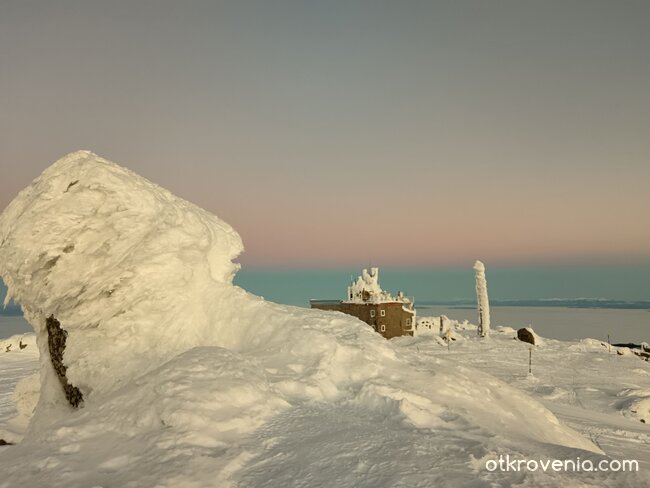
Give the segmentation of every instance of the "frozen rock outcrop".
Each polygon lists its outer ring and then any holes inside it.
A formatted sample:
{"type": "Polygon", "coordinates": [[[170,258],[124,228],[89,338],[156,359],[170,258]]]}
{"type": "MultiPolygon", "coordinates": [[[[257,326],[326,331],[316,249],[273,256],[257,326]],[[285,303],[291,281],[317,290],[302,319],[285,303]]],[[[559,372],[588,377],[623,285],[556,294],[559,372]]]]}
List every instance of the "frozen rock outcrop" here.
{"type": "Polygon", "coordinates": [[[71,404],[78,405],[82,398],[97,392],[109,391],[160,364],[164,360],[199,343],[217,327],[207,310],[218,304],[217,289],[232,289],[231,280],[238,268],[232,261],[243,249],[240,237],[230,226],[211,214],[135,174],[88,151],[78,151],[60,159],[17,196],[0,216],[0,273],[8,287],[7,303],[10,297],[22,305],[26,317],[35,329],[43,363],[43,389],[40,402],[60,404],[61,383],[71,404]]]}

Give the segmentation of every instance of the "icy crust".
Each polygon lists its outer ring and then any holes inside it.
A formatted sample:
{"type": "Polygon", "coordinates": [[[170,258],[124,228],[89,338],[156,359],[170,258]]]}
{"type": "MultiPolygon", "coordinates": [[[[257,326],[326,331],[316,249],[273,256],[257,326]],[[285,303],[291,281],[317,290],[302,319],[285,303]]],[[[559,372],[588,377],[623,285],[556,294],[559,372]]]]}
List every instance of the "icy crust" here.
{"type": "MultiPolygon", "coordinates": [[[[88,486],[106,483],[117,486],[227,486],[242,468],[257,469],[252,460],[273,451],[275,425],[301,425],[305,430],[291,435],[313,437],[315,453],[331,443],[346,442],[347,432],[337,431],[337,421],[353,412],[369,426],[381,424],[384,438],[403,438],[406,444],[426,438],[425,431],[443,435],[459,429],[474,439],[472,456],[488,455],[487,446],[516,449],[521,453],[547,443],[599,453],[599,447],[560,423],[551,412],[528,396],[485,373],[444,361],[420,366],[402,355],[395,342],[387,341],[357,319],[336,313],[271,304],[230,284],[237,267],[230,261],[243,249],[239,236],[224,222],[125,169],[87,152],[76,152],[57,162],[15,199],[0,217],[0,273],[36,331],[40,354],[41,394],[25,441],[3,453],[0,467],[5,476],[0,485],[88,486]],[[83,408],[75,411],[68,405],[49,359],[44,319],[54,315],[68,335],[63,359],[69,381],[84,394],[83,408]]],[[[333,458],[327,469],[349,472],[357,468],[340,466],[333,458]]],[[[400,477],[398,464],[384,482],[400,477]]],[[[465,434],[453,434],[461,451],[465,434]]],[[[300,442],[290,455],[299,457],[300,442]]],[[[468,457],[459,470],[467,470],[468,457]]]]}

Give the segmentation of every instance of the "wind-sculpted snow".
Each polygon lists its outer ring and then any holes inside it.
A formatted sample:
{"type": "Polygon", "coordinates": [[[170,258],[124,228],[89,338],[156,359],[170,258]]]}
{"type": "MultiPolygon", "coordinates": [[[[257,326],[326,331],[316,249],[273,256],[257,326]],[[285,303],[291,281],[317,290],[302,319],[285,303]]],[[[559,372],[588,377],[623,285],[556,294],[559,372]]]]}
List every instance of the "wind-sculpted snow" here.
{"type": "MultiPolygon", "coordinates": [[[[349,442],[345,432],[336,433],[336,415],[359,414],[360,426],[387,421],[379,431],[411,440],[461,429],[471,437],[472,450],[460,464],[466,466],[495,447],[557,445],[599,453],[597,446],[559,422],[550,412],[528,396],[485,373],[440,360],[423,368],[401,356],[398,348],[358,320],[342,314],[271,304],[230,284],[237,267],[232,261],[242,250],[240,238],[231,227],[214,216],[138,176],[91,153],[84,151],[70,154],[53,165],[20,194],[0,216],[0,273],[36,331],[41,363],[41,396],[24,442],[3,453],[1,486],[92,486],[225,486],[244,473],[252,480],[275,443],[286,444],[288,440],[268,438],[277,423],[321,430],[328,443],[349,442]],[[82,409],[74,410],[67,401],[48,348],[47,317],[55,318],[67,335],[62,356],[67,381],[83,395],[82,409]]],[[[400,477],[398,464],[372,486],[391,486],[390,480],[400,477]]],[[[316,450],[319,437],[312,431],[304,433],[316,450]]],[[[358,469],[331,462],[329,469],[358,469]]],[[[368,437],[379,443],[376,432],[368,437]]]]}

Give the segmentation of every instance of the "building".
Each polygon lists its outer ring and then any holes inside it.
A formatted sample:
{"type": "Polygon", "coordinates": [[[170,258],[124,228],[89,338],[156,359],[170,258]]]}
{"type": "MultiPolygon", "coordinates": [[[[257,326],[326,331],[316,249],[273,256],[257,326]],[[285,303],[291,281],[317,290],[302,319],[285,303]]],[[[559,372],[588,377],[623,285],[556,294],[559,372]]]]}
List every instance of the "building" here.
{"type": "Polygon", "coordinates": [[[413,299],[407,297],[401,292],[395,297],[380,288],[379,281],[379,268],[371,268],[369,273],[367,269],[362,270],[362,275],[348,287],[347,299],[343,300],[310,300],[310,307],[316,309],[338,311],[354,316],[365,322],[387,339],[405,335],[413,335],[416,319],[416,313],[413,299]]]}

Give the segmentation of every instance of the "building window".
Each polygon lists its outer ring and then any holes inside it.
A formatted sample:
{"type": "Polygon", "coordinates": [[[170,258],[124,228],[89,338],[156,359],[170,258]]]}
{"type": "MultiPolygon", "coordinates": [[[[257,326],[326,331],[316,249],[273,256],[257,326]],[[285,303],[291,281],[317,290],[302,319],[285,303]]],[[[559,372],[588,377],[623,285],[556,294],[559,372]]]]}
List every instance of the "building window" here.
{"type": "Polygon", "coordinates": [[[374,310],[370,310],[370,317],[375,317],[375,310],[373,309],[374,310]]]}
{"type": "Polygon", "coordinates": [[[380,316],[384,317],[385,315],[385,310],[380,310],[380,316]]]}
{"type": "Polygon", "coordinates": [[[380,327],[381,327],[381,332],[385,332],[386,331],[386,327],[383,323],[380,327]]]}
{"type": "Polygon", "coordinates": [[[406,320],[406,325],[411,325],[411,320],[412,319],[408,318],[406,320]]]}

